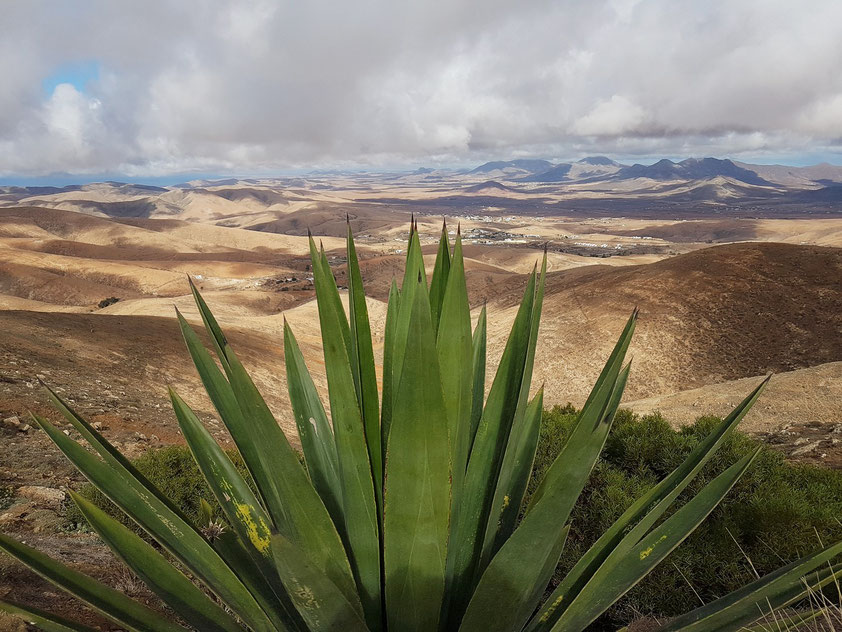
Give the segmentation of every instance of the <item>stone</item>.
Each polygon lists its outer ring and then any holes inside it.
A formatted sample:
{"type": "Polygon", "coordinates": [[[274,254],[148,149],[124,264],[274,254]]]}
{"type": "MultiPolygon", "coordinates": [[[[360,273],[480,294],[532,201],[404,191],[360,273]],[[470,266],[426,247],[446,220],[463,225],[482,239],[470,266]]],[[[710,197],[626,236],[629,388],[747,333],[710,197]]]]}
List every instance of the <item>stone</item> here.
{"type": "Polygon", "coordinates": [[[12,416],[3,420],[4,426],[14,429],[18,429],[21,425],[18,416],[12,416]]]}
{"type": "Polygon", "coordinates": [[[813,443],[808,443],[799,447],[795,449],[791,452],[791,456],[795,457],[805,455],[813,451],[818,447],[820,442],[815,442],[813,443]]]}
{"type": "Polygon", "coordinates": [[[30,485],[17,488],[17,494],[20,496],[41,504],[49,506],[60,507],[66,497],[66,493],[59,489],[52,488],[41,486],[30,485]]]}

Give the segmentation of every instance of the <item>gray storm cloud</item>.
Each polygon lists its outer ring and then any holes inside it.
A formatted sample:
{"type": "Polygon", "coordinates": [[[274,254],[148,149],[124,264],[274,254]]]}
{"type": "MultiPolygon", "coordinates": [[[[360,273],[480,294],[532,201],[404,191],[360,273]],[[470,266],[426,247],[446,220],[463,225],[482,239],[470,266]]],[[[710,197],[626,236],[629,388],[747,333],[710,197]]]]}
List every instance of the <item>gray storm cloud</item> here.
{"type": "Polygon", "coordinates": [[[301,166],[448,163],[524,155],[565,156],[598,152],[616,155],[787,154],[842,152],[842,2],[819,0],[804,4],[771,0],[686,1],[668,0],[596,0],[575,2],[434,0],[397,2],[386,0],[284,2],[223,0],[122,2],[73,1],[5,3],[0,44],[0,174],[27,176],[53,172],[155,175],[184,171],[255,172],[301,166]],[[80,88],[63,82],[46,91],[43,82],[69,63],[97,63],[98,76],[80,88]]]}

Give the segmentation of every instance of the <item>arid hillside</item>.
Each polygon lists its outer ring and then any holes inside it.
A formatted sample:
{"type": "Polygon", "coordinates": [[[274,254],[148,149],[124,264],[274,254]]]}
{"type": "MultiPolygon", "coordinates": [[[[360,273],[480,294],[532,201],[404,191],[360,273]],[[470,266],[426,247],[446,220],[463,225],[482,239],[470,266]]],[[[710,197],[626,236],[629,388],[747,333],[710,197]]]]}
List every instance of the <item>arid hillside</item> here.
{"type": "Polygon", "coordinates": [[[549,274],[536,377],[547,382],[547,396],[553,401],[569,397],[574,403],[582,400],[588,385],[632,307],[640,307],[641,317],[633,345],[634,367],[628,389],[629,398],[641,398],[743,377],[790,370],[842,359],[842,251],[834,248],[758,243],[741,243],[707,248],[646,265],[617,268],[593,266],[549,274]]]}
{"type": "MultiPolygon", "coordinates": [[[[174,385],[210,419],[213,413],[199,386],[174,322],[175,306],[194,323],[200,322],[188,293],[186,276],[193,276],[287,431],[292,431],[283,373],[282,320],[286,316],[297,335],[319,386],[324,385],[318,325],[305,236],[276,234],[169,219],[118,220],[53,209],[0,209],[0,322],[3,328],[0,397],[6,414],[22,414],[30,401],[45,403],[34,383],[38,376],[76,399],[82,409],[115,425],[170,441],[177,439],[174,420],[167,409],[166,385],[174,385]]],[[[783,372],[842,360],[842,252],[836,248],[759,242],[742,242],[697,249],[666,258],[635,255],[596,258],[550,251],[545,305],[534,380],[545,384],[547,404],[583,401],[631,308],[638,306],[642,314],[633,346],[634,368],[626,399],[635,400],[772,372],[783,372]]],[[[540,257],[540,249],[521,243],[472,243],[466,238],[465,254],[470,298],[475,316],[483,304],[489,305],[489,365],[496,366],[528,273],[540,257]]],[[[385,233],[395,235],[389,242],[359,237],[361,264],[375,336],[375,354],[380,353],[388,285],[402,275],[404,227],[396,222],[385,233]]],[[[341,289],[347,284],[343,239],[320,235],[341,289]]],[[[425,256],[431,272],[440,227],[430,217],[422,223],[425,256]]]]}

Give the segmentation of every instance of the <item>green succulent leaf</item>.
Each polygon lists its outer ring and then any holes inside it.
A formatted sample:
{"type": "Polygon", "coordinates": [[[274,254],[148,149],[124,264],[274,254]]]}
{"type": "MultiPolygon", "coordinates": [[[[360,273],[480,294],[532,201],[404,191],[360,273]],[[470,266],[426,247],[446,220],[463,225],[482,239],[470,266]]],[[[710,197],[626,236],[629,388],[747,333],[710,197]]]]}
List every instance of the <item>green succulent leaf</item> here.
{"type": "Polygon", "coordinates": [[[425,270],[418,233],[413,224],[407,249],[407,255],[403,281],[395,326],[394,343],[392,347],[392,376],[393,408],[397,386],[400,382],[401,372],[404,365],[403,358],[407,345],[410,319],[414,303],[416,291],[428,292],[425,270]],[[418,283],[419,277],[423,282],[418,283]]]}
{"type": "Polygon", "coordinates": [[[543,547],[545,555],[539,567],[527,575],[515,572],[501,564],[491,566],[483,575],[471,600],[459,628],[459,632],[508,632],[521,629],[535,609],[535,605],[543,594],[559,561],[569,530],[568,524],[550,538],[551,546],[543,547]]]}
{"type": "Polygon", "coordinates": [[[285,591],[277,576],[270,551],[271,521],[249,486],[226,454],[201,423],[197,416],[171,388],[170,397],[180,428],[197,464],[233,529],[244,546],[245,552],[249,556],[274,595],[274,599],[267,600],[255,595],[261,606],[273,620],[275,624],[284,627],[295,627],[295,615],[285,591]]]}
{"type": "Polygon", "coordinates": [[[486,528],[478,571],[482,571],[493,556],[514,531],[537,447],[540,419],[540,409],[533,410],[533,417],[527,419],[526,413],[543,301],[547,262],[546,251],[543,258],[540,280],[537,284],[530,325],[528,345],[517,403],[501,466],[494,497],[486,528]]]}
{"type": "Polygon", "coordinates": [[[94,629],[56,615],[31,607],[23,606],[9,602],[0,601],[0,612],[16,618],[25,623],[35,626],[44,632],[96,632],[94,629]]]}
{"type": "Polygon", "coordinates": [[[136,468],[87,421],[77,413],[51,389],[44,385],[49,398],[56,407],[104,461],[119,470],[124,471],[136,482],[157,498],[186,523],[191,523],[184,513],[139,472],[136,468]]]}
{"type": "Polygon", "coordinates": [[[452,261],[448,265],[449,275],[443,296],[440,311],[441,324],[436,341],[438,362],[445,408],[447,414],[451,453],[453,509],[454,514],[458,509],[470,448],[470,418],[472,402],[473,369],[471,323],[464,267],[461,236],[457,235],[452,261]]]}
{"type": "Polygon", "coordinates": [[[472,339],[472,361],[473,371],[472,404],[470,422],[470,438],[469,453],[472,448],[477,429],[482,415],[485,393],[486,363],[487,331],[487,323],[486,306],[484,305],[480,312],[472,339]]]}
{"type": "Polygon", "coordinates": [[[359,263],[349,223],[347,237],[348,281],[349,285],[349,305],[351,342],[350,359],[357,395],[357,399],[362,415],[378,510],[380,516],[382,505],[383,461],[381,441],[379,402],[371,330],[359,263]]]}
{"type": "Polygon", "coordinates": [[[70,492],[72,499],[88,522],[112,551],[126,563],[150,589],[189,624],[197,629],[210,632],[242,632],[242,628],[221,608],[214,603],[184,575],[150,545],[134,533],[93,504],[74,492],[70,492]]]}
{"type": "Polygon", "coordinates": [[[701,470],[751,408],[768,383],[768,377],[746,397],[691,453],[682,464],[661,482],[632,504],[616,522],[611,526],[574,566],[551,595],[538,614],[530,630],[545,632],[567,607],[613,550],[618,546],[627,532],[638,523],[643,530],[649,529],[667,510],[701,470]],[[553,610],[552,615],[548,614],[549,609],[553,610]]]}
{"type": "Polygon", "coordinates": [[[453,518],[447,568],[447,588],[443,610],[446,617],[443,621],[444,629],[457,627],[475,585],[475,575],[501,463],[517,403],[527,353],[536,279],[534,270],[530,277],[486,403],[469,458],[459,511],[453,518]]]}
{"type": "Polygon", "coordinates": [[[119,625],[124,626],[133,632],[186,632],[186,628],[169,621],[153,610],[127,597],[120,592],[109,587],[50,558],[44,554],[5,535],[0,533],[0,549],[11,555],[43,578],[65,591],[85,602],[101,614],[119,625]]]}
{"type": "Polygon", "coordinates": [[[434,333],[437,333],[439,329],[439,323],[451,266],[450,246],[448,237],[446,221],[443,221],[441,234],[435,263],[430,283],[430,297],[431,313],[434,333]]]}
{"type": "Polygon", "coordinates": [[[341,488],[338,471],[338,462],[334,434],[323,405],[307,367],[296,339],[288,323],[284,320],[284,350],[288,391],[304,455],[311,481],[319,494],[338,528],[344,529],[342,510],[341,488]]]}
{"type": "Polygon", "coordinates": [[[518,435],[510,440],[501,470],[501,476],[494,502],[494,510],[490,516],[485,538],[490,545],[488,550],[489,558],[494,555],[514,531],[532,470],[538,443],[543,407],[543,386],[525,409],[518,435]]]}
{"type": "Polygon", "coordinates": [[[392,630],[427,632],[437,628],[445,580],[445,567],[450,505],[450,454],[446,411],[442,391],[427,293],[418,288],[413,294],[413,302],[401,380],[397,386],[394,413],[387,449],[387,474],[384,501],[384,563],[388,627],[392,630]]]}
{"type": "Polygon", "coordinates": [[[648,573],[685,539],[686,539],[718,504],[749,467],[760,449],[738,461],[705,486],[702,490],[659,526],[644,534],[637,527],[630,532],[607,559],[552,627],[553,632],[561,632],[565,630],[582,630],[593,621],[648,573]]]}
{"type": "Polygon", "coordinates": [[[842,542],[838,542],[793,562],[762,577],[731,593],[671,621],[663,628],[665,632],[706,632],[710,631],[725,632],[740,630],[744,626],[756,621],[773,610],[791,605],[832,582],[837,583],[842,569],[842,564],[828,565],[830,561],[842,555],[842,542]]]}
{"type": "MultiPolygon", "coordinates": [[[[342,491],[345,539],[358,589],[369,626],[377,628],[382,617],[381,606],[381,577],[379,523],[373,477],[362,414],[357,398],[348,347],[343,344],[341,323],[345,321],[332,273],[322,260],[313,256],[312,260],[328,386],[331,413],[337,449],[339,475],[342,491]]],[[[316,250],[311,242],[311,251],[316,250]]]]}
{"type": "Polygon", "coordinates": [[[272,631],[274,627],[248,590],[225,562],[204,538],[152,494],[133,480],[128,474],[113,468],[93,455],[42,418],[35,415],[36,421],[54,443],[88,480],[153,537],[160,544],[185,565],[189,571],[199,579],[256,631],[272,631]]]}
{"type": "Polygon", "coordinates": [[[387,443],[391,420],[394,395],[393,364],[394,351],[397,322],[400,309],[400,291],[394,278],[390,286],[384,330],[383,360],[382,367],[382,393],[381,416],[381,444],[384,464],[387,443]]]}
{"type": "Polygon", "coordinates": [[[266,404],[234,353],[225,342],[223,348],[229,369],[230,384],[226,379],[187,322],[179,315],[179,321],[186,344],[202,381],[211,400],[230,433],[259,491],[259,497],[272,520],[273,527],[298,546],[315,561],[321,564],[330,578],[352,599],[355,591],[353,576],[342,542],[326,508],[301,465],[295,452],[266,404]]]}
{"type": "Polygon", "coordinates": [[[276,534],[272,537],[271,548],[280,575],[289,592],[294,604],[309,630],[313,632],[368,632],[359,602],[350,602],[334,583],[291,543],[281,536],[276,534]]]}

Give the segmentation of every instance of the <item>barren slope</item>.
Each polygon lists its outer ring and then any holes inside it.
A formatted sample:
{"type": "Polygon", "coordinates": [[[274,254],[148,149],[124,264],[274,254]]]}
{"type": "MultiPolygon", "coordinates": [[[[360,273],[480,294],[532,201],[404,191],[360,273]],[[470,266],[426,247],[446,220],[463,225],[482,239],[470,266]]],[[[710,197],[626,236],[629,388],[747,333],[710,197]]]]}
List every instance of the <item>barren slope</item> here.
{"type": "MultiPolygon", "coordinates": [[[[764,373],[789,370],[842,360],[842,251],[832,248],[776,244],[742,243],[708,248],[647,265],[622,267],[593,266],[549,274],[536,367],[536,381],[546,381],[546,399],[551,402],[565,401],[582,402],[634,305],[642,311],[631,353],[635,359],[627,397],[637,399],[764,373]]],[[[489,308],[490,346],[499,355],[502,338],[515,311],[516,290],[499,293],[489,308]]]]}

